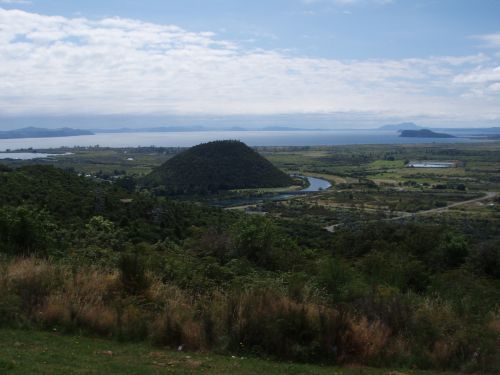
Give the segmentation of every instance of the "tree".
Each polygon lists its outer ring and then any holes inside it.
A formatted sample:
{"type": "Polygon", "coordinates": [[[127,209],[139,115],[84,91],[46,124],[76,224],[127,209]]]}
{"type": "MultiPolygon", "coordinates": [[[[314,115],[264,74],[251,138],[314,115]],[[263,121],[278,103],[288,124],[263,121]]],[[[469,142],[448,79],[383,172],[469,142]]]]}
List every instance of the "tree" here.
{"type": "Polygon", "coordinates": [[[0,209],[0,242],[2,249],[6,252],[18,255],[29,255],[33,254],[40,255],[47,255],[50,250],[56,246],[56,234],[57,228],[47,211],[34,209],[24,206],[15,208],[11,207],[4,207],[0,209]]]}
{"type": "Polygon", "coordinates": [[[124,245],[123,233],[117,228],[113,222],[101,216],[93,216],[85,226],[85,229],[83,237],[84,246],[94,245],[103,248],[118,250],[124,245]]]}
{"type": "Polygon", "coordinates": [[[266,218],[258,216],[248,216],[234,224],[231,229],[231,235],[233,246],[233,257],[243,257],[261,267],[272,269],[288,269],[293,266],[300,263],[301,253],[297,245],[291,238],[287,236],[270,220],[266,218]]]}

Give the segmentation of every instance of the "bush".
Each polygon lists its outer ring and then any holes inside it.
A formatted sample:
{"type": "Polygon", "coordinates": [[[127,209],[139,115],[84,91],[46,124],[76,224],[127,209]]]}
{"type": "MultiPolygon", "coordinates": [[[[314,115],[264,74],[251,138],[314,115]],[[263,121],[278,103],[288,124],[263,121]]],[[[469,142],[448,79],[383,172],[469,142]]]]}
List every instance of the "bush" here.
{"type": "Polygon", "coordinates": [[[245,258],[260,267],[273,270],[287,270],[295,266],[300,266],[302,255],[298,246],[291,238],[287,236],[269,219],[257,216],[244,217],[244,218],[233,225],[231,229],[231,235],[233,247],[233,252],[232,256],[235,258],[245,258]]]}
{"type": "Polygon", "coordinates": [[[316,278],[319,287],[325,289],[328,294],[332,299],[334,303],[345,302],[354,300],[362,296],[368,291],[368,287],[362,278],[361,274],[356,271],[355,268],[346,261],[340,258],[329,258],[322,261],[319,265],[318,274],[316,278]]]}
{"type": "Polygon", "coordinates": [[[56,247],[56,243],[54,239],[58,237],[56,234],[57,228],[50,216],[46,211],[33,209],[22,206],[17,208],[7,207],[0,208],[0,248],[5,252],[17,255],[21,255],[25,256],[30,255],[47,256],[50,251],[56,247]]]}
{"type": "Polygon", "coordinates": [[[136,253],[127,252],[121,255],[119,262],[120,279],[126,293],[133,294],[142,294],[150,286],[150,282],[146,274],[145,264],[143,259],[136,253]]]}
{"type": "Polygon", "coordinates": [[[484,275],[498,279],[500,278],[500,240],[492,240],[480,244],[473,248],[467,260],[468,264],[473,271],[480,275],[484,275]]]}
{"type": "Polygon", "coordinates": [[[410,290],[421,293],[425,291],[429,282],[429,276],[424,264],[413,256],[403,252],[372,252],[361,259],[360,264],[364,275],[371,285],[388,285],[396,288],[404,292],[410,290]]]}

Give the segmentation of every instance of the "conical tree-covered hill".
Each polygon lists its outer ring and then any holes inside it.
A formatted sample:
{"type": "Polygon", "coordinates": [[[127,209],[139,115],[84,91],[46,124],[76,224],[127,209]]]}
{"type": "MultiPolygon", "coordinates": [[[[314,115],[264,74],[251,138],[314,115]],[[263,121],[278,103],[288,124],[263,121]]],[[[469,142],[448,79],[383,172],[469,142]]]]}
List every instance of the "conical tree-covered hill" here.
{"type": "Polygon", "coordinates": [[[203,193],[229,189],[244,188],[277,187],[288,186],[294,183],[292,178],[277,168],[270,162],[255,151],[240,141],[226,140],[206,143],[195,146],[175,156],[151,172],[145,179],[146,186],[163,186],[170,193],[203,193]]]}

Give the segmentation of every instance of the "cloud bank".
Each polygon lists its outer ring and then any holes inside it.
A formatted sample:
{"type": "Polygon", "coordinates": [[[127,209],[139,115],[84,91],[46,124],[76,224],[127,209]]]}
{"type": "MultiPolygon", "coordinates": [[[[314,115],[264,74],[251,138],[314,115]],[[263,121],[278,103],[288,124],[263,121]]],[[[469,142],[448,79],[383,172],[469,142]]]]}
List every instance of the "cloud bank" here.
{"type": "Polygon", "coordinates": [[[439,119],[500,119],[500,57],[491,50],[471,56],[431,57],[424,59],[379,60],[361,60],[349,61],[306,57],[275,50],[247,49],[237,44],[220,39],[212,32],[191,32],[174,25],[153,24],[131,19],[109,18],[98,20],[43,15],[17,10],[0,9],[0,115],[18,115],[41,114],[60,115],[75,114],[262,115],[302,113],[371,113],[390,116],[423,116],[439,119]]]}

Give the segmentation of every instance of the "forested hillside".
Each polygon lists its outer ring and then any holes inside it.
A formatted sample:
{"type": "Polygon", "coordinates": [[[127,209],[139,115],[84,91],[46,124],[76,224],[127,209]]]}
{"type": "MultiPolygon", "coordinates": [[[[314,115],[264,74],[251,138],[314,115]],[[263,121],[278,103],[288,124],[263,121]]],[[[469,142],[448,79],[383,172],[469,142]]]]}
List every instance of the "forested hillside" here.
{"type": "Polygon", "coordinates": [[[144,181],[149,186],[163,186],[167,192],[178,193],[205,193],[239,188],[278,187],[292,185],[293,181],[289,176],[275,167],[258,153],[239,141],[215,141],[193,147],[175,156],[153,171],[144,181]]]}
{"type": "Polygon", "coordinates": [[[192,350],[210,350],[241,355],[250,355],[319,363],[409,367],[493,372],[497,371],[499,320],[498,230],[470,221],[465,232],[453,224],[378,222],[342,229],[332,234],[298,218],[269,218],[156,197],[147,191],[129,193],[108,182],[99,182],[51,167],[30,166],[13,170],[3,167],[0,173],[0,324],[6,326],[28,326],[67,332],[81,332],[123,340],[147,340],[155,345],[192,350]]]}

